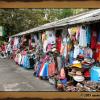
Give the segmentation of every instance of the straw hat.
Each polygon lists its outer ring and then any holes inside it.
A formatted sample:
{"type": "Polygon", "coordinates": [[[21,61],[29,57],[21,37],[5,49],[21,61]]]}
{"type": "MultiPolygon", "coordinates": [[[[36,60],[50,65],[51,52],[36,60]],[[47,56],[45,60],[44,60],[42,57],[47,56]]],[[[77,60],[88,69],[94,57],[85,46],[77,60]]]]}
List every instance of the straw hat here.
{"type": "Polygon", "coordinates": [[[74,61],[73,62],[72,67],[82,68],[82,67],[81,63],[77,60],[76,60],[74,61]]]}
{"type": "Polygon", "coordinates": [[[75,81],[80,82],[84,81],[84,77],[81,72],[82,71],[77,71],[75,76],[73,76],[73,78],[75,81]]]}

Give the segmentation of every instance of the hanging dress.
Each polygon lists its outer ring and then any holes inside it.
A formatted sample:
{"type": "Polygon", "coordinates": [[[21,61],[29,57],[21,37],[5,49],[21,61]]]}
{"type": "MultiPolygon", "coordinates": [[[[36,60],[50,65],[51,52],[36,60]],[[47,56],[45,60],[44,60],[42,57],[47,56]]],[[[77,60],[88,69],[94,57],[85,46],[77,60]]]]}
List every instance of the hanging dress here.
{"type": "Polygon", "coordinates": [[[55,63],[54,64],[53,62],[49,64],[49,66],[48,70],[49,76],[53,76],[55,73],[56,72],[55,63]]]}
{"type": "Polygon", "coordinates": [[[91,49],[96,49],[97,38],[97,34],[96,30],[94,30],[92,31],[91,42],[91,49]]]}
{"type": "Polygon", "coordinates": [[[58,52],[60,52],[61,46],[61,37],[57,37],[56,40],[56,48],[58,52]]]}
{"type": "Polygon", "coordinates": [[[79,46],[83,47],[87,47],[87,41],[86,34],[86,30],[81,27],[80,30],[79,42],[79,46]]]}
{"type": "Polygon", "coordinates": [[[79,56],[80,49],[78,44],[76,45],[74,45],[74,51],[73,58],[77,58],[78,54],[79,56]]]}

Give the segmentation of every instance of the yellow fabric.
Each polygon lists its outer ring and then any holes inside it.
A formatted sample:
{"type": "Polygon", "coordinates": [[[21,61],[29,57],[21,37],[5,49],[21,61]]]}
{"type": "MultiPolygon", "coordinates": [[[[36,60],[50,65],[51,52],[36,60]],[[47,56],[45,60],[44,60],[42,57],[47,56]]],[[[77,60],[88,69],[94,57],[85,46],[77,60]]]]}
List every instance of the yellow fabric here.
{"type": "Polygon", "coordinates": [[[72,27],[71,29],[71,33],[74,35],[76,33],[77,29],[77,27],[72,27]]]}

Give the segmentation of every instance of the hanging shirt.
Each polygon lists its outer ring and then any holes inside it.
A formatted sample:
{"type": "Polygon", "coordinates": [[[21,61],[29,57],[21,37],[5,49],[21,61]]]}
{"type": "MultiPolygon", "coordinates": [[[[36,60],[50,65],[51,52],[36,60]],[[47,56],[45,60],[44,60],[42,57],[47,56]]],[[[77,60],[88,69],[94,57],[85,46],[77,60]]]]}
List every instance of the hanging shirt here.
{"type": "Polygon", "coordinates": [[[61,46],[61,37],[57,37],[59,38],[56,38],[56,48],[58,52],[60,52],[61,46]]]}
{"type": "Polygon", "coordinates": [[[88,46],[87,45],[87,44],[86,31],[86,30],[81,27],[80,30],[79,42],[79,46],[84,47],[88,46]]]}
{"type": "Polygon", "coordinates": [[[92,31],[91,42],[91,49],[96,49],[97,36],[97,32],[94,30],[92,31]]]}
{"type": "Polygon", "coordinates": [[[55,34],[53,30],[49,30],[51,31],[46,31],[47,38],[48,44],[55,44],[56,43],[56,39],[54,34],[55,34]]]}
{"type": "Polygon", "coordinates": [[[77,58],[78,54],[79,56],[79,52],[80,50],[79,45],[74,45],[74,56],[73,54],[74,58],[77,58]]]}
{"type": "Polygon", "coordinates": [[[91,40],[91,30],[89,26],[86,28],[86,34],[87,40],[87,44],[90,44],[91,40]]]}

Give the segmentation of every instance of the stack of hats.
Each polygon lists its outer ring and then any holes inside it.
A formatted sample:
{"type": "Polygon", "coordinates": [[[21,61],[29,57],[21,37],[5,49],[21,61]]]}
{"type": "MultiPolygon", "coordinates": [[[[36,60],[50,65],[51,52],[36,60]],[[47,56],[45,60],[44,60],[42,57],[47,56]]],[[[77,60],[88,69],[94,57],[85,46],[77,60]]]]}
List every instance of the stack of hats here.
{"type": "Polygon", "coordinates": [[[76,60],[74,61],[73,62],[72,67],[81,68],[82,68],[82,66],[80,62],[81,61],[76,60]]]}
{"type": "Polygon", "coordinates": [[[76,82],[80,82],[84,81],[84,76],[83,76],[81,71],[76,71],[76,73],[73,77],[73,78],[76,82]]]}

